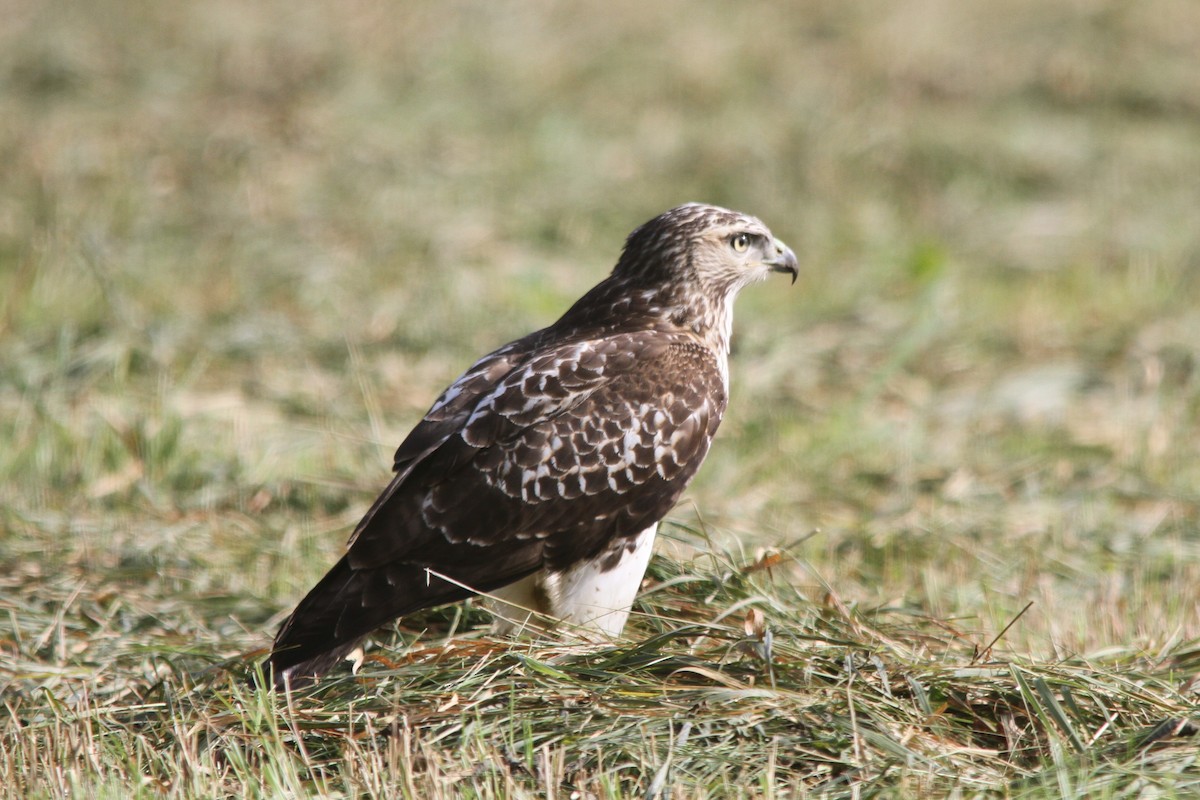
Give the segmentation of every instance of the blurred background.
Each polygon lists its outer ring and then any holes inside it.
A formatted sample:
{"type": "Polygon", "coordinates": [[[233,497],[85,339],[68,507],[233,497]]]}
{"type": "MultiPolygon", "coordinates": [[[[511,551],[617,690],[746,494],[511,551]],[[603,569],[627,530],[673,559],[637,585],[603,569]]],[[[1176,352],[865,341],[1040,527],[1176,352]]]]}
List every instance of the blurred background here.
{"type": "Polygon", "coordinates": [[[760,216],[801,258],[801,280],[752,288],[738,301],[730,412],[706,467],[671,520],[752,555],[761,548],[788,548],[783,568],[816,599],[901,607],[993,631],[1035,602],[1005,643],[1043,657],[1120,645],[1150,649],[1200,630],[1200,11],[1188,0],[961,3],[945,0],[728,4],[704,2],[206,2],[3,0],[0,57],[0,597],[17,640],[38,614],[73,606],[228,654],[267,644],[272,624],[334,560],[353,524],[386,480],[392,451],[442,388],[480,354],[551,321],[613,266],[626,233],[651,216],[687,200],[717,203],[760,216]]]}

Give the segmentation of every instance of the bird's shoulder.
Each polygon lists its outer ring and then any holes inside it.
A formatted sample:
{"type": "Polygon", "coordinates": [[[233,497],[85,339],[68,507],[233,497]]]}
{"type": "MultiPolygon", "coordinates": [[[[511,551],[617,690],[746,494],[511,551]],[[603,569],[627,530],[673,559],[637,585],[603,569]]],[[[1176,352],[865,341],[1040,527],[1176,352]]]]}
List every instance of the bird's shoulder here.
{"type": "Polygon", "coordinates": [[[445,389],[395,453],[394,469],[401,473],[456,433],[471,447],[485,447],[513,436],[518,431],[565,412],[596,394],[622,393],[627,399],[650,403],[661,396],[664,383],[672,396],[698,391],[724,393],[719,355],[686,333],[650,329],[602,331],[556,337],[551,330],[538,331],[482,357],[445,389]]]}
{"type": "Polygon", "coordinates": [[[443,393],[397,451],[397,473],[351,537],[352,556],[362,562],[391,558],[435,529],[449,542],[486,539],[542,537],[567,525],[567,519],[604,517],[603,505],[659,486],[630,517],[651,516],[665,511],[698,467],[725,410],[726,394],[718,355],[687,335],[643,329],[513,343],[481,359],[443,393]],[[396,532],[417,525],[407,536],[396,532]]]}

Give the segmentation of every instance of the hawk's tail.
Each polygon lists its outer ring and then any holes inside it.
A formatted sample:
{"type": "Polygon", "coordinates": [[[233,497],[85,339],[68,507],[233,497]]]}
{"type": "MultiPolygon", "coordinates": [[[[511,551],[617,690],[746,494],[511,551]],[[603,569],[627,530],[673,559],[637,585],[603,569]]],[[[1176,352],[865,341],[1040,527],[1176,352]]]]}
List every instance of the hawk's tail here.
{"type": "Polygon", "coordinates": [[[344,555],[298,605],[279,630],[263,670],[277,688],[305,686],[336,666],[356,649],[366,635],[381,625],[403,614],[422,608],[462,599],[471,594],[469,590],[431,575],[420,565],[393,563],[377,568],[354,569],[344,555]]]}

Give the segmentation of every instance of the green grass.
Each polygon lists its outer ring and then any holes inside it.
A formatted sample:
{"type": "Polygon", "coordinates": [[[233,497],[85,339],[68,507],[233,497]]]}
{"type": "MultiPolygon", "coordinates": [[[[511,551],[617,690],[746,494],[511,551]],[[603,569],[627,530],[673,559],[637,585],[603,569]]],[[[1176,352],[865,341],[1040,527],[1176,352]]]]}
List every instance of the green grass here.
{"type": "Polygon", "coordinates": [[[533,5],[312,3],[15,2],[0,33],[0,795],[17,796],[805,797],[1132,797],[1193,795],[1200,644],[1200,138],[1200,23],[1187,0],[1079,5],[927,2],[727,6],[685,2],[533,5]],[[362,670],[288,702],[243,684],[282,617],[333,561],[353,524],[385,480],[392,450],[442,387],[480,353],[550,321],[610,268],[626,232],[655,213],[693,198],[757,213],[801,256],[801,281],[748,290],[739,301],[730,414],[658,557],[626,640],[598,652],[559,643],[492,641],[475,608],[432,611],[381,637],[362,670]]]}

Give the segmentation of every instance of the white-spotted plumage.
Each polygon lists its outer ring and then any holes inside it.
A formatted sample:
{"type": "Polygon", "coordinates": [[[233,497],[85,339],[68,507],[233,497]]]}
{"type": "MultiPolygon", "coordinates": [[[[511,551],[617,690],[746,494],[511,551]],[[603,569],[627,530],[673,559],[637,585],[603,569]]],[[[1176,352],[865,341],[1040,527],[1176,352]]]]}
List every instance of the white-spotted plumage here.
{"type": "Polygon", "coordinates": [[[796,258],[757,219],[713,206],[689,204],[668,211],[632,232],[613,273],[573,305],[557,322],[482,357],[442,393],[395,453],[395,476],[355,529],[347,553],[304,599],[280,629],[269,662],[279,683],[308,680],[328,670],[377,626],[411,611],[485,592],[513,605],[531,608],[568,623],[557,628],[619,636],[649,560],[655,529],[699,468],[724,413],[728,391],[728,349],[734,299],[740,289],[774,271],[796,272],[796,258]]]}

